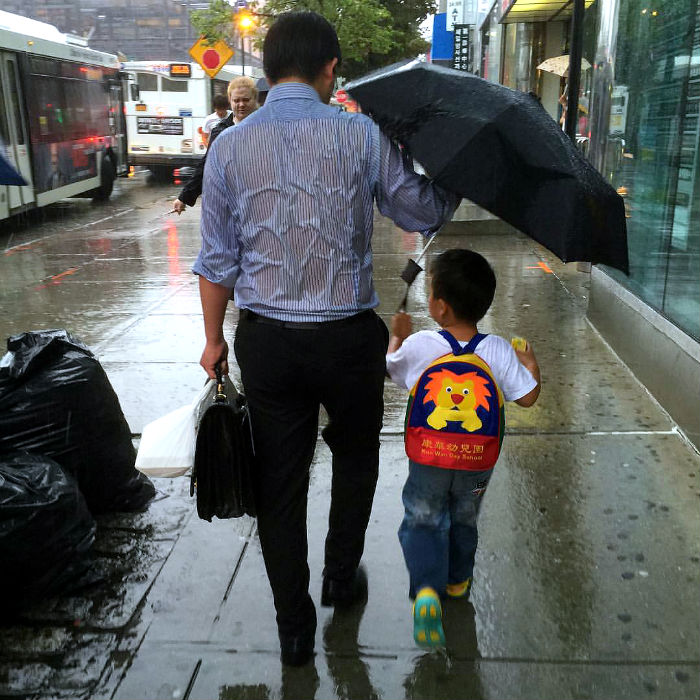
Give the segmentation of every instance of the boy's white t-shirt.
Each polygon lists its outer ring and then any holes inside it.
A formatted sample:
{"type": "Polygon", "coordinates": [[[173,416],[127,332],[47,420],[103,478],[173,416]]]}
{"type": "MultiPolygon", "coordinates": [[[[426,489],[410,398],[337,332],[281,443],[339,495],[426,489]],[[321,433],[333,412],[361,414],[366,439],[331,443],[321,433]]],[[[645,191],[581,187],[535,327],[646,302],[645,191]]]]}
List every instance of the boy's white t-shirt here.
{"type": "MultiPolygon", "coordinates": [[[[387,371],[391,379],[398,385],[410,390],[431,362],[452,351],[450,343],[436,331],[429,330],[418,332],[409,336],[398,350],[386,356],[387,371]]],[[[487,363],[506,401],[514,401],[526,395],[536,387],[537,383],[528,369],[521,364],[510,343],[500,336],[489,334],[476,346],[474,353],[487,363]]],[[[458,341],[463,348],[468,344],[464,341],[458,341]]]]}

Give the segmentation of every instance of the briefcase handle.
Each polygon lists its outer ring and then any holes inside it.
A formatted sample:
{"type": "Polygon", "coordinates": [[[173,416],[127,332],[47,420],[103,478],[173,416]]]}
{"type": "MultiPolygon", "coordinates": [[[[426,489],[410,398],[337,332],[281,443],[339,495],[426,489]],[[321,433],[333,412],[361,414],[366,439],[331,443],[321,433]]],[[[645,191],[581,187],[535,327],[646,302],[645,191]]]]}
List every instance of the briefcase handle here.
{"type": "Polygon", "coordinates": [[[217,364],[215,367],[216,379],[217,384],[216,389],[216,393],[213,400],[217,403],[226,402],[227,399],[224,386],[222,370],[221,369],[221,365],[217,364]]]}

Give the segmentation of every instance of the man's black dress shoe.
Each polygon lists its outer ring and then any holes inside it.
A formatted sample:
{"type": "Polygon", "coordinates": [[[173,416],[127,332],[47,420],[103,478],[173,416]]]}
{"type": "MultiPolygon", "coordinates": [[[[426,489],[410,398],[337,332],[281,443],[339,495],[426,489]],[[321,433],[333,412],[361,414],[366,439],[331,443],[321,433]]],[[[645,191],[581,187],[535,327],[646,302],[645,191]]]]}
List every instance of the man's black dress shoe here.
{"type": "Polygon", "coordinates": [[[314,650],[315,634],[306,635],[286,636],[280,635],[281,659],[283,665],[292,666],[296,667],[305,665],[313,658],[314,650]]]}
{"type": "Polygon", "coordinates": [[[333,606],[337,608],[349,607],[357,603],[366,603],[368,594],[368,583],[366,571],[363,566],[359,566],[354,575],[348,579],[340,580],[325,576],[323,580],[321,602],[322,606],[328,607],[333,606]]]}

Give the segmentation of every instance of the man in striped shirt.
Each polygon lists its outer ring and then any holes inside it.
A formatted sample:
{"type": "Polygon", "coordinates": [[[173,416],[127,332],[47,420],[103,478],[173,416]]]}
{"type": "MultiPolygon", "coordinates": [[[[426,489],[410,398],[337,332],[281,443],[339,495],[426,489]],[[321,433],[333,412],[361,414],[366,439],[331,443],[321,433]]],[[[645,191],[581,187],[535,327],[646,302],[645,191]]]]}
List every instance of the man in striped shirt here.
{"type": "Polygon", "coordinates": [[[414,172],[399,151],[366,115],[344,113],[328,105],[341,52],[334,28],[317,13],[299,12],[281,15],[269,30],[264,43],[264,69],[271,88],[265,105],[235,129],[226,130],[211,147],[206,163],[201,227],[202,249],[193,268],[199,279],[207,342],[200,363],[211,377],[218,362],[227,371],[228,347],[221,327],[232,288],[240,316],[234,347],[250,409],[256,452],[255,490],[259,537],[275,603],[283,664],[303,665],[312,659],[316,625],[315,606],[309,595],[306,518],[309,473],[317,438],[319,407],[324,406],[330,419],[322,434],[332,453],[332,488],[321,605],[348,606],[366,597],[366,578],[360,563],[377,478],[388,331],[373,309],[379,304],[372,280],[372,232],[374,204],[404,230],[431,233],[450,217],[458,201],[414,172]]]}

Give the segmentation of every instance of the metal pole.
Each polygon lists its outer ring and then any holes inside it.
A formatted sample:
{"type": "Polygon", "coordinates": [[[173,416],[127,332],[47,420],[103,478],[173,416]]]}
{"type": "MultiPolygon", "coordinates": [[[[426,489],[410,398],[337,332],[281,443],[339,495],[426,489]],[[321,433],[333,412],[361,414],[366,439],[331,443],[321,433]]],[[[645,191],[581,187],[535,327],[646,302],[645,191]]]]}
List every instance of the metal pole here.
{"type": "Polygon", "coordinates": [[[565,131],[571,140],[575,143],[578,118],[578,110],[581,69],[585,0],[573,0],[573,11],[571,27],[568,86],[567,113],[565,123],[565,131]]]}
{"type": "Polygon", "coordinates": [[[244,40],[244,36],[242,32],[241,35],[241,53],[242,71],[242,75],[245,76],[245,55],[244,40]]]}

